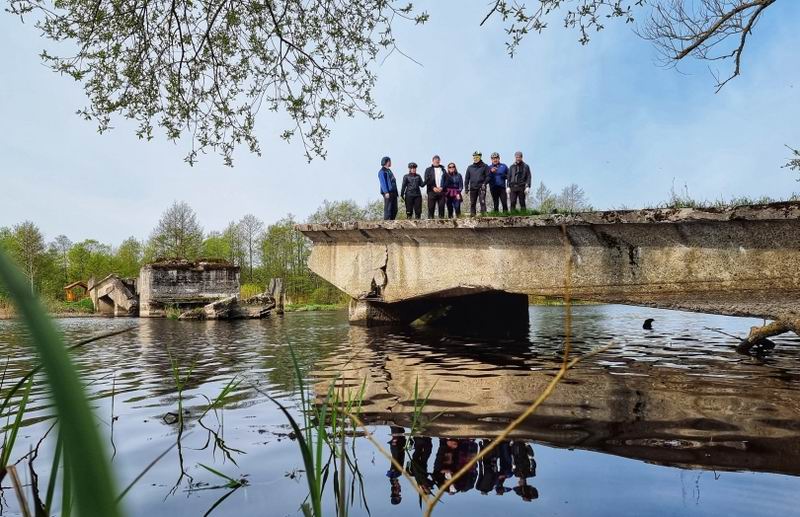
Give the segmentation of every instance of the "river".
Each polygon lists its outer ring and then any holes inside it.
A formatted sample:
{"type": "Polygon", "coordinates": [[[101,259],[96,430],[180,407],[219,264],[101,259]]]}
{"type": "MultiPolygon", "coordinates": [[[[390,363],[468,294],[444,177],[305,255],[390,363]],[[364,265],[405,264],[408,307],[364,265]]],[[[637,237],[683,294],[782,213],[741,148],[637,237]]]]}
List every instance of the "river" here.
{"type": "MultiPolygon", "coordinates": [[[[211,515],[296,515],[308,491],[298,446],[288,422],[268,394],[297,414],[298,396],[290,343],[314,398],[323,397],[332,378],[358,389],[366,379],[362,415],[375,439],[412,471],[424,490],[432,492],[486,445],[543,391],[563,362],[565,307],[530,307],[530,333],[526,340],[475,338],[429,329],[351,327],[343,312],[292,313],[259,321],[190,322],[156,319],[57,319],[68,342],[131,326],[134,330],[80,347],[74,353],[99,419],[120,489],[127,485],[162,453],[168,451],[133,487],[123,500],[128,516],[202,516],[218,502],[211,515]],[[185,413],[183,432],[175,417],[179,401],[170,358],[187,379],[181,398],[185,413]],[[406,436],[414,423],[415,385],[419,386],[416,404],[431,390],[415,437],[406,436]],[[220,409],[205,411],[232,378],[238,384],[220,409]],[[233,491],[204,465],[248,484],[233,491]]],[[[609,346],[577,363],[537,412],[448,490],[433,515],[800,515],[800,340],[794,335],[776,338],[777,349],[760,358],[736,355],[730,334],[743,335],[757,320],[612,305],[573,306],[569,338],[572,358],[609,346]],[[653,330],[642,330],[643,319],[654,318],[653,330]]],[[[350,515],[421,515],[420,496],[360,431],[347,441],[350,452],[345,486],[350,515]]],[[[39,442],[53,422],[43,379],[38,377],[12,459],[16,460],[39,442]]],[[[34,366],[22,325],[0,320],[0,347],[8,359],[3,390],[34,366]]],[[[41,487],[46,487],[54,439],[51,433],[41,444],[34,466],[41,487]]],[[[0,500],[3,515],[19,515],[16,499],[6,478],[0,500]]],[[[336,515],[333,481],[328,478],[324,498],[325,515],[336,515]]],[[[24,482],[31,481],[26,460],[17,467],[24,482]]]]}

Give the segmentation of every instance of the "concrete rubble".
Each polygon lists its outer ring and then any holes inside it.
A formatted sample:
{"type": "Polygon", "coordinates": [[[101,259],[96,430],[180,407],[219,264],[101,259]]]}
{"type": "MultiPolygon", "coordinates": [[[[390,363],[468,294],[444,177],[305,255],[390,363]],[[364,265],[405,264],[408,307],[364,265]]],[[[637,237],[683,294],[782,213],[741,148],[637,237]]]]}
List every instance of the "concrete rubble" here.
{"type": "Polygon", "coordinates": [[[116,316],[163,317],[178,310],[180,320],[228,319],[252,319],[266,317],[273,310],[283,313],[283,288],[281,279],[272,279],[266,292],[243,300],[239,298],[240,284],[239,267],[222,260],[205,260],[191,261],[179,259],[164,259],[142,266],[138,279],[122,279],[112,274],[98,282],[91,281],[89,291],[97,311],[116,316]]]}

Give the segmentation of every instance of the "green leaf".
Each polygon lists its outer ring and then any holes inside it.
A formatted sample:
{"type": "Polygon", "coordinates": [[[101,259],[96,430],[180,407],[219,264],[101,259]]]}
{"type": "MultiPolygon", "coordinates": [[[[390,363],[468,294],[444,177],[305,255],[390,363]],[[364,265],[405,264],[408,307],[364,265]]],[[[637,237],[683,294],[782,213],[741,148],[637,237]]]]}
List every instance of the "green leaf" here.
{"type": "Polygon", "coordinates": [[[85,517],[93,516],[116,517],[122,515],[115,501],[116,491],[104,445],[100,438],[95,417],[91,410],[80,379],[61,338],[40,303],[31,292],[23,276],[0,249],[0,280],[6,287],[22,319],[30,331],[32,344],[43,367],[59,423],[59,430],[63,440],[63,454],[71,463],[70,468],[65,468],[65,486],[69,477],[75,497],[78,513],[85,517]]]}

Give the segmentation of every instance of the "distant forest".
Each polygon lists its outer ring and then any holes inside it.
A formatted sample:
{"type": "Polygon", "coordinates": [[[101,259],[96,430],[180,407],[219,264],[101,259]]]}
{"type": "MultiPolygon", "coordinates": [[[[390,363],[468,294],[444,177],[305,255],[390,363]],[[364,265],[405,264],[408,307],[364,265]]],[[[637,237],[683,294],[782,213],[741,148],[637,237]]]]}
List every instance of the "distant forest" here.
{"type": "MultiPolygon", "coordinates": [[[[24,221],[11,227],[0,227],[0,245],[22,269],[29,281],[31,288],[49,302],[64,301],[65,295],[64,286],[76,281],[86,282],[92,277],[98,280],[112,273],[125,277],[136,277],[142,264],[165,258],[205,259],[224,259],[240,267],[243,293],[248,295],[263,291],[271,278],[282,278],[288,302],[296,304],[334,304],[346,301],[343,293],[308,269],[307,262],[311,242],[293,228],[299,222],[290,214],[269,226],[251,213],[219,230],[205,231],[198,221],[195,211],[185,202],[176,202],[165,211],[146,241],[131,236],[116,246],[91,239],[75,242],[65,235],[59,235],[49,241],[32,221],[24,221]]],[[[326,201],[305,221],[311,223],[332,223],[359,220],[377,220],[382,218],[383,202],[379,200],[362,205],[351,200],[339,201],[326,201]]],[[[540,211],[589,208],[582,190],[576,185],[569,186],[559,195],[553,195],[542,183],[530,192],[528,206],[540,211]]],[[[0,285],[0,305],[6,299],[5,293],[0,285]]]]}

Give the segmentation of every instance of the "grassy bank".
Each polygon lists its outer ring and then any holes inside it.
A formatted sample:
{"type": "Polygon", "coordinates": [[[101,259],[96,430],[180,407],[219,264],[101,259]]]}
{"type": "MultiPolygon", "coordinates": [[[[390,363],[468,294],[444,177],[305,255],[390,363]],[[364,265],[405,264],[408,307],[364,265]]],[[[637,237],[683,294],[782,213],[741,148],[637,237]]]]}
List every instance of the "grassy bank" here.
{"type": "MultiPolygon", "coordinates": [[[[41,299],[42,303],[49,315],[53,317],[71,317],[92,316],[96,315],[91,300],[87,298],[82,300],[71,302],[61,300],[47,299],[41,299]]],[[[14,308],[10,303],[0,300],[0,319],[6,319],[15,318],[17,314],[14,308]]]]}
{"type": "Polygon", "coordinates": [[[346,308],[347,304],[315,304],[287,304],[284,308],[285,312],[301,312],[324,311],[331,311],[342,310],[346,308]]]}
{"type": "MultiPolygon", "coordinates": [[[[537,306],[564,306],[566,305],[563,299],[551,297],[529,295],[529,304],[537,306]]],[[[599,304],[596,302],[577,300],[571,300],[569,305],[594,305],[599,304]]]]}

